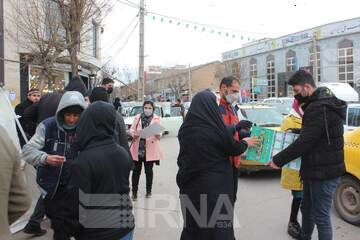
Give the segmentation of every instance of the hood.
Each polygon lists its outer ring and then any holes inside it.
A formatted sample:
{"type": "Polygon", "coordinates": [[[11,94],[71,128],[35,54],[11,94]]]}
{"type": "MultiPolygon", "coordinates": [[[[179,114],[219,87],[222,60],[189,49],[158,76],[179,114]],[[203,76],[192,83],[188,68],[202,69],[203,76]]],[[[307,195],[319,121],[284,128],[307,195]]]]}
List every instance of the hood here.
{"type": "Polygon", "coordinates": [[[68,91],[66,92],[65,92],[60,101],[56,112],[56,121],[59,128],[64,131],[64,127],[63,129],[64,124],[64,120],[62,116],[60,114],[61,111],[66,108],[72,106],[79,106],[83,109],[84,109],[88,106],[87,105],[82,94],[77,91],[68,91]]]}
{"type": "Polygon", "coordinates": [[[113,141],[114,130],[115,126],[116,112],[114,108],[111,104],[101,101],[97,101],[89,106],[86,111],[82,113],[76,131],[77,138],[78,140],[77,144],[81,151],[91,145],[105,143],[113,141]]]}
{"type": "Polygon", "coordinates": [[[346,117],[347,103],[337,98],[329,88],[325,87],[318,87],[313,94],[309,99],[309,101],[305,104],[304,109],[311,103],[315,103],[315,102],[323,106],[327,106],[335,112],[345,121],[346,117]]]}
{"type": "Polygon", "coordinates": [[[67,85],[64,90],[67,91],[75,91],[80,92],[83,96],[84,97],[88,95],[86,87],[84,83],[81,79],[77,78],[73,78],[75,79],[70,80],[68,84],[67,85]]]}

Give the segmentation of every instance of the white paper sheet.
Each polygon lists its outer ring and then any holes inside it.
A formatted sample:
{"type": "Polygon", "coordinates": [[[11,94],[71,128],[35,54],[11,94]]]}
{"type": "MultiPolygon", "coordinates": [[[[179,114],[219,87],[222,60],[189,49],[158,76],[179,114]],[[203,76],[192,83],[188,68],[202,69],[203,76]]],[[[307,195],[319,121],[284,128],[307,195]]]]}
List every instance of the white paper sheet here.
{"type": "Polygon", "coordinates": [[[145,139],[155,135],[161,134],[164,130],[165,128],[160,125],[161,124],[155,123],[143,129],[140,133],[140,138],[145,139]]]}

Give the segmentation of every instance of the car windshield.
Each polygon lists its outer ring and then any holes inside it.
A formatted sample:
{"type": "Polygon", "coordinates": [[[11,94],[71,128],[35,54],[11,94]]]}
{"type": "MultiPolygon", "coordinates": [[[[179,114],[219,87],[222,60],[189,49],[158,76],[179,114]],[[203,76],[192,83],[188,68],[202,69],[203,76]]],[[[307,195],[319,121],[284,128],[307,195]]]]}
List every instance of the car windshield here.
{"type": "Polygon", "coordinates": [[[184,108],[187,110],[189,110],[191,103],[192,102],[185,102],[184,104],[184,108]]]}
{"type": "MultiPolygon", "coordinates": [[[[129,116],[131,117],[134,116],[143,112],[143,107],[141,106],[136,106],[134,107],[133,107],[131,111],[129,116]]],[[[161,116],[161,111],[159,107],[155,107],[155,114],[159,116],[161,116]]]]}
{"type": "Polygon", "coordinates": [[[170,115],[171,117],[175,117],[182,116],[181,113],[181,108],[179,107],[171,107],[170,110],[170,115]]]}
{"type": "Polygon", "coordinates": [[[248,109],[241,109],[242,114],[249,120],[258,125],[259,126],[261,126],[276,127],[281,125],[283,118],[283,117],[279,112],[272,108],[250,108],[248,109]]]}

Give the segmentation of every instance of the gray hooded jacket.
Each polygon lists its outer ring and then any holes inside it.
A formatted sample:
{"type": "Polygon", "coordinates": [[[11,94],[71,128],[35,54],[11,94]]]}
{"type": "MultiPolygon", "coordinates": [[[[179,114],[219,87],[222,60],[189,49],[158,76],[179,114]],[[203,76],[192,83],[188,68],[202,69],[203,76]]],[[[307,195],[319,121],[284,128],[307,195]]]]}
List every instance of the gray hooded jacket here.
{"type": "MultiPolygon", "coordinates": [[[[23,148],[22,153],[22,159],[28,163],[34,166],[45,165],[46,163],[46,159],[48,154],[43,149],[45,145],[45,136],[46,128],[44,122],[47,120],[45,120],[39,124],[36,130],[35,134],[30,140],[23,148]]],[[[63,123],[64,125],[63,118],[59,113],[64,109],[68,107],[77,105],[85,109],[87,105],[82,94],[76,91],[67,91],[62,97],[56,112],[56,122],[58,127],[60,131],[64,132],[63,123]]]]}

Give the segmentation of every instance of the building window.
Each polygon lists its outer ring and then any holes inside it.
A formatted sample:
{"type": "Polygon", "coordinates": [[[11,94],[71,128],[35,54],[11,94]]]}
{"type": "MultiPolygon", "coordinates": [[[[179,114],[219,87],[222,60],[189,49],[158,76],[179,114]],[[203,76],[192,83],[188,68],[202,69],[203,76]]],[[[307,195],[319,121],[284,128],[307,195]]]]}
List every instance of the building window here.
{"type": "MultiPolygon", "coordinates": [[[[317,66],[316,67],[317,68],[316,73],[316,77],[317,77],[316,81],[319,82],[321,81],[321,63],[320,58],[321,60],[320,53],[320,46],[316,46],[316,56],[315,54],[314,55],[314,50],[313,46],[309,48],[310,54],[310,56],[309,54],[310,60],[309,58],[310,64],[313,68],[313,69],[315,68],[315,55],[316,57],[317,66]]],[[[311,73],[314,74],[314,72],[311,73]]]]}
{"type": "Polygon", "coordinates": [[[297,65],[297,60],[295,51],[291,50],[289,50],[286,54],[286,71],[288,72],[292,72],[296,71],[297,65]]]}
{"type": "Polygon", "coordinates": [[[340,82],[342,82],[349,83],[353,88],[354,86],[354,78],[353,49],[353,43],[351,40],[345,39],[338,43],[338,77],[340,82]]]}
{"type": "Polygon", "coordinates": [[[239,74],[239,66],[237,62],[234,62],[232,65],[232,74],[233,76],[238,78],[240,77],[239,74]]]}
{"type": "Polygon", "coordinates": [[[268,97],[276,97],[276,88],[275,71],[275,59],[273,55],[269,55],[266,60],[267,64],[266,68],[267,68],[268,89],[268,97]]]}
{"type": "Polygon", "coordinates": [[[92,35],[93,41],[92,46],[93,44],[93,57],[95,57],[96,59],[97,55],[97,48],[98,32],[97,25],[94,21],[93,23],[92,30],[92,35]]]}

